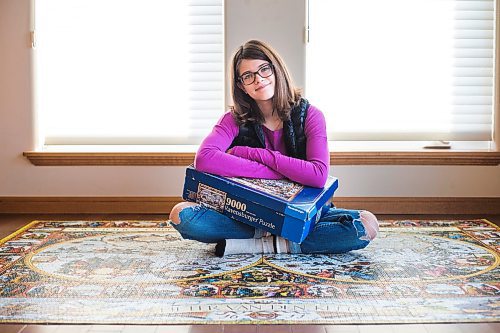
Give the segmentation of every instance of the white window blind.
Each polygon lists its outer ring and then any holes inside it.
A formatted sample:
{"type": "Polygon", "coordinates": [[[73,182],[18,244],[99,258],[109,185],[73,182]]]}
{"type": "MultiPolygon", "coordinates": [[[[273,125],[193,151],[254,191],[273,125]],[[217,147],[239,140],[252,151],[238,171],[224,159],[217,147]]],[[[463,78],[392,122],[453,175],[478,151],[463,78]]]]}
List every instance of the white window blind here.
{"type": "Polygon", "coordinates": [[[35,75],[36,107],[40,120],[39,126],[45,139],[45,144],[197,144],[207,134],[224,111],[223,96],[223,0],[166,1],[162,0],[35,0],[35,75]]]}
{"type": "Polygon", "coordinates": [[[307,97],[322,110],[326,115],[330,140],[491,140],[493,107],[495,6],[494,0],[475,0],[471,1],[451,0],[361,0],[356,1],[336,0],[309,0],[308,19],[310,32],[307,50],[306,71],[307,97]]]}

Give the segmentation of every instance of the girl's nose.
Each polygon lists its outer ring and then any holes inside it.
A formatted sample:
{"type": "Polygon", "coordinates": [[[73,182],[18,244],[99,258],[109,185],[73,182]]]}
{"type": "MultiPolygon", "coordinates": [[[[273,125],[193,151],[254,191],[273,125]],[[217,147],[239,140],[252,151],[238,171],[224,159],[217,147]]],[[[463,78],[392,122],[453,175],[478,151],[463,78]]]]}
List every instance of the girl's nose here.
{"type": "Polygon", "coordinates": [[[256,77],[254,81],[254,84],[258,84],[263,80],[265,79],[263,78],[258,74],[256,74],[256,77]]]}

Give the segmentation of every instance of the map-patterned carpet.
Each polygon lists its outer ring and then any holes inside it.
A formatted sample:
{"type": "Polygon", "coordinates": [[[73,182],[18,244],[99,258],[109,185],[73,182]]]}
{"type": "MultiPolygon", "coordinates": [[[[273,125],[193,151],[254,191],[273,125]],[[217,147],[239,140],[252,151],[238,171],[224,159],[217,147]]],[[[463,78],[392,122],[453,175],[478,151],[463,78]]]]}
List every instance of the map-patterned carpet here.
{"type": "Polygon", "coordinates": [[[368,248],[340,255],[234,255],[218,258],[213,255],[214,246],[181,239],[177,232],[164,221],[35,221],[0,242],[0,322],[49,323],[184,324],[208,323],[213,324],[284,324],[470,322],[500,321],[500,229],[486,220],[399,220],[382,222],[380,235],[368,248]]]}

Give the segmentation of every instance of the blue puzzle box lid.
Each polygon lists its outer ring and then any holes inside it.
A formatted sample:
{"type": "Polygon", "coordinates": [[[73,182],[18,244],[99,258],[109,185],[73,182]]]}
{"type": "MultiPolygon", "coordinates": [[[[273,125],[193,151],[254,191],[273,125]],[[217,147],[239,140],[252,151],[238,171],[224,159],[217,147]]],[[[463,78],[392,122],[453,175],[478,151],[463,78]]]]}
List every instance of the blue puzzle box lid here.
{"type": "MultiPolygon", "coordinates": [[[[186,186],[189,180],[203,183],[248,201],[261,205],[290,216],[305,220],[314,215],[333,195],[338,186],[338,179],[329,175],[324,188],[317,188],[305,186],[288,180],[277,180],[257,179],[225,177],[198,171],[191,165],[186,170],[186,186]]],[[[184,199],[186,199],[187,194],[185,188],[184,195],[184,199]]]]}

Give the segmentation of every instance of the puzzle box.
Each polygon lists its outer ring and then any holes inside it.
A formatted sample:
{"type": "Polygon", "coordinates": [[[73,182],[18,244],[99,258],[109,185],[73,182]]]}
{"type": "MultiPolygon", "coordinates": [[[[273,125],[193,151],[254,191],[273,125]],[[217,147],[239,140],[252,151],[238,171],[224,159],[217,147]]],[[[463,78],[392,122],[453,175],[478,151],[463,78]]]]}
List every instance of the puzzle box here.
{"type": "Polygon", "coordinates": [[[319,219],[322,208],[333,195],[338,186],[338,179],[330,175],[324,188],[316,188],[304,186],[289,180],[277,180],[223,177],[195,170],[193,166],[189,166],[186,170],[186,174],[183,193],[183,199],[190,201],[200,203],[231,218],[299,243],[303,241],[319,219]]]}

